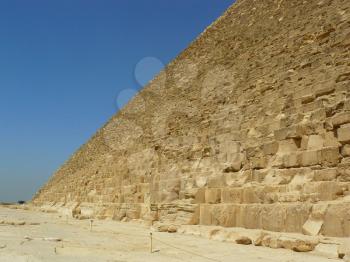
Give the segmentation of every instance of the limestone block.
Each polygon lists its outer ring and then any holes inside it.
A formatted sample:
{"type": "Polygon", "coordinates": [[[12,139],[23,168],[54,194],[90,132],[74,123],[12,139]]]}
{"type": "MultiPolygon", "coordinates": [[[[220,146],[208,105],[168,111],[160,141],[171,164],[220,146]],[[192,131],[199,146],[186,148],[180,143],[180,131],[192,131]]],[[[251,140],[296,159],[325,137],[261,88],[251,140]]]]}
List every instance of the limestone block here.
{"type": "Polygon", "coordinates": [[[207,205],[201,205],[200,208],[200,224],[203,225],[215,225],[230,226],[234,226],[236,225],[235,220],[235,210],[232,206],[228,205],[211,205],[205,204],[207,205]]]}
{"type": "Polygon", "coordinates": [[[205,194],[206,190],[205,188],[201,188],[199,189],[198,189],[196,194],[195,195],[195,203],[205,203],[205,194]]]}
{"type": "Polygon", "coordinates": [[[267,165],[267,160],[265,156],[261,155],[262,156],[254,157],[253,157],[249,159],[251,168],[256,169],[262,169],[266,167],[267,165]]]}
{"type": "Polygon", "coordinates": [[[145,193],[149,192],[150,188],[150,185],[147,183],[141,183],[137,185],[137,192],[141,193],[145,193]]]}
{"type": "Polygon", "coordinates": [[[250,229],[258,229],[262,227],[262,223],[261,212],[262,208],[261,205],[257,204],[248,204],[250,205],[241,206],[238,208],[236,208],[236,212],[242,215],[241,216],[240,218],[236,220],[237,226],[238,226],[250,229]]]}
{"type": "Polygon", "coordinates": [[[224,165],[224,169],[223,171],[224,173],[228,173],[237,172],[241,170],[242,166],[242,160],[240,160],[233,162],[233,161],[230,163],[228,163],[224,165]]]}
{"type": "Polygon", "coordinates": [[[250,186],[251,187],[246,187],[242,188],[242,199],[243,203],[263,203],[264,192],[262,187],[250,186]]]}
{"type": "Polygon", "coordinates": [[[159,224],[158,226],[157,224],[156,230],[159,232],[168,232],[169,225],[159,224]]]}
{"type": "Polygon", "coordinates": [[[177,178],[176,179],[172,179],[166,180],[165,185],[165,189],[170,192],[179,192],[181,187],[181,179],[177,178]]]}
{"type": "Polygon", "coordinates": [[[319,135],[310,135],[309,137],[307,146],[307,150],[318,150],[323,148],[324,144],[324,139],[319,135]]]}
{"type": "Polygon", "coordinates": [[[241,237],[238,238],[238,240],[237,238],[235,242],[238,244],[245,245],[250,245],[252,244],[252,240],[250,238],[243,236],[241,237]]]}
{"type": "Polygon", "coordinates": [[[319,182],[316,182],[308,183],[303,186],[302,193],[305,195],[312,195],[317,194],[317,199],[323,201],[335,200],[335,199],[344,194],[344,187],[342,184],[332,181],[324,181],[319,182]]]}
{"type": "Polygon", "coordinates": [[[304,166],[309,166],[318,165],[320,162],[320,151],[314,150],[312,151],[305,151],[301,153],[301,165],[304,166]]]}
{"type": "Polygon", "coordinates": [[[285,168],[299,167],[301,162],[300,159],[301,153],[299,152],[292,152],[294,153],[290,153],[283,155],[282,160],[282,166],[285,168]]]}
{"type": "Polygon", "coordinates": [[[315,247],[318,243],[318,239],[312,238],[306,236],[300,237],[302,236],[295,237],[285,236],[281,236],[277,238],[277,242],[275,245],[278,247],[292,250],[298,252],[309,252],[315,249],[315,247]]]}
{"type": "Polygon", "coordinates": [[[235,227],[237,224],[237,211],[237,206],[235,205],[225,204],[227,205],[218,205],[212,210],[216,213],[214,214],[219,214],[219,216],[215,215],[216,220],[220,221],[219,222],[218,224],[224,227],[235,227]]]}
{"type": "Polygon", "coordinates": [[[190,188],[192,189],[187,189],[183,191],[180,191],[179,194],[179,199],[183,200],[186,199],[195,199],[195,197],[199,189],[197,188],[190,188]]]}
{"type": "Polygon", "coordinates": [[[314,236],[318,235],[321,230],[324,222],[325,221],[321,220],[310,219],[306,221],[306,222],[303,226],[303,233],[307,235],[314,236]]]}
{"type": "Polygon", "coordinates": [[[296,191],[292,192],[282,193],[278,193],[276,194],[278,203],[279,202],[297,202],[301,200],[300,192],[296,191]]]}
{"type": "Polygon", "coordinates": [[[242,189],[240,188],[225,188],[223,190],[222,188],[222,193],[221,200],[222,198],[222,203],[242,203],[242,189]]]}
{"type": "Polygon", "coordinates": [[[204,187],[206,186],[208,181],[208,177],[203,176],[199,176],[195,178],[196,186],[202,188],[200,187],[204,187]]]}
{"type": "Polygon", "coordinates": [[[220,144],[220,151],[222,152],[235,154],[240,153],[241,147],[240,142],[234,141],[230,141],[225,140],[227,141],[222,141],[222,144],[220,144]]]}
{"type": "Polygon", "coordinates": [[[264,155],[272,155],[276,154],[279,148],[279,143],[275,141],[273,142],[271,142],[263,145],[263,149],[264,155]]]}
{"type": "Polygon", "coordinates": [[[341,153],[343,157],[350,157],[350,144],[347,144],[343,146],[341,150],[341,153]]]}
{"type": "Polygon", "coordinates": [[[305,123],[304,123],[297,125],[296,130],[297,128],[297,134],[298,134],[297,138],[300,138],[305,135],[311,135],[321,133],[324,131],[324,126],[322,122],[307,122],[305,123]]]}
{"type": "MultiPolygon", "coordinates": [[[[268,234],[264,236],[263,237],[261,241],[261,245],[265,247],[268,247],[276,249],[278,248],[282,248],[282,246],[281,242],[278,241],[279,236],[278,235],[268,234]]],[[[282,240],[283,242],[283,239],[282,240]]]]}
{"type": "Polygon", "coordinates": [[[274,136],[276,140],[281,141],[290,138],[295,138],[299,137],[298,133],[297,132],[297,127],[295,126],[291,126],[293,127],[288,127],[281,129],[277,130],[274,132],[274,136]]]}
{"type": "Polygon", "coordinates": [[[293,204],[286,205],[286,211],[285,224],[282,231],[280,232],[297,232],[301,233],[302,231],[303,226],[307,220],[310,215],[311,211],[311,204],[306,203],[302,204],[297,203],[293,203],[293,204]]]}
{"type": "Polygon", "coordinates": [[[231,167],[232,167],[233,171],[237,171],[241,170],[243,163],[245,159],[245,155],[241,153],[239,154],[234,154],[231,158],[230,156],[229,163],[231,167]]]}
{"type": "Polygon", "coordinates": [[[331,118],[331,121],[334,127],[336,127],[340,126],[344,124],[350,123],[350,113],[348,112],[342,112],[337,114],[331,118]]]}
{"type": "Polygon", "coordinates": [[[329,244],[319,243],[315,248],[315,253],[326,257],[330,259],[337,259],[339,258],[338,251],[338,246],[340,245],[334,244],[329,244]]]}
{"type": "Polygon", "coordinates": [[[192,212],[192,216],[188,222],[188,225],[196,225],[200,224],[200,205],[197,205],[195,208],[193,214],[192,212]]]}
{"type": "Polygon", "coordinates": [[[235,221],[235,227],[240,227],[245,228],[247,220],[247,205],[245,204],[241,205],[233,204],[233,208],[235,217],[234,223],[235,221]]]}
{"type": "Polygon", "coordinates": [[[258,170],[253,170],[252,175],[252,181],[258,183],[262,183],[264,179],[268,173],[268,170],[267,169],[263,170],[265,169],[262,169],[258,170]]]}
{"type": "Polygon", "coordinates": [[[310,119],[311,121],[318,122],[324,122],[322,121],[326,120],[327,115],[326,114],[326,110],[323,108],[319,109],[318,109],[312,112],[311,111],[310,119]]]}
{"type": "Polygon", "coordinates": [[[298,146],[296,145],[295,140],[291,139],[286,139],[288,140],[283,140],[279,142],[278,151],[277,153],[280,154],[288,153],[297,151],[298,150],[298,146]]]}
{"type": "Polygon", "coordinates": [[[340,147],[341,145],[335,135],[334,132],[326,132],[324,135],[324,146],[327,147],[340,147]]]}
{"type": "Polygon", "coordinates": [[[334,181],[337,177],[337,169],[335,168],[326,168],[328,169],[315,170],[314,182],[315,181],[334,181]]]}
{"type": "Polygon", "coordinates": [[[161,202],[164,203],[170,203],[179,199],[179,192],[169,191],[171,192],[167,191],[163,191],[162,193],[161,191],[161,202]]]}
{"type": "Polygon", "coordinates": [[[134,199],[133,203],[144,203],[144,194],[142,193],[135,193],[134,195],[134,199]]]}
{"type": "Polygon", "coordinates": [[[170,225],[168,228],[167,232],[170,233],[176,233],[178,229],[178,227],[174,225],[170,225]]]}
{"type": "Polygon", "coordinates": [[[337,131],[338,138],[339,142],[344,143],[349,143],[350,141],[350,127],[345,127],[343,128],[339,128],[337,131]]]}
{"type": "Polygon", "coordinates": [[[318,204],[314,204],[312,207],[312,212],[310,216],[311,219],[318,220],[324,220],[324,218],[328,209],[328,206],[330,206],[326,203],[320,203],[318,204]]]}
{"type": "Polygon", "coordinates": [[[345,203],[334,204],[330,204],[324,217],[324,224],[322,228],[321,233],[324,235],[336,237],[349,237],[350,235],[350,217],[349,202],[345,202],[345,203]]]}
{"type": "Polygon", "coordinates": [[[286,210],[286,206],[277,204],[273,204],[275,205],[264,205],[262,208],[260,215],[261,217],[262,229],[272,231],[279,232],[284,231],[285,227],[286,214],[287,214],[286,210]]]}
{"type": "Polygon", "coordinates": [[[338,147],[329,147],[321,149],[321,162],[323,166],[331,167],[335,166],[339,163],[341,156],[338,147]]]}
{"type": "Polygon", "coordinates": [[[137,192],[137,186],[135,185],[131,185],[129,186],[124,186],[123,189],[123,193],[127,195],[134,194],[137,192]]]}
{"type": "Polygon", "coordinates": [[[251,180],[252,176],[252,174],[251,170],[247,170],[243,171],[241,170],[240,172],[230,173],[225,175],[225,181],[227,186],[242,186],[246,183],[251,180]]]}
{"type": "Polygon", "coordinates": [[[209,188],[205,190],[205,203],[214,204],[220,203],[221,201],[221,189],[217,188],[209,189],[209,188]]]}
{"type": "Polygon", "coordinates": [[[346,99],[348,100],[345,100],[344,105],[344,110],[350,111],[350,99],[346,99]]]}
{"type": "Polygon", "coordinates": [[[221,176],[212,176],[208,178],[207,187],[210,188],[221,188],[225,186],[225,178],[222,174],[221,176]]]}
{"type": "Polygon", "coordinates": [[[350,162],[346,162],[339,164],[337,168],[338,176],[337,180],[344,182],[350,182],[350,162]]]}
{"type": "Polygon", "coordinates": [[[326,87],[323,86],[317,87],[315,91],[316,91],[316,97],[323,96],[331,94],[335,91],[335,89],[332,82],[330,82],[330,86],[326,86],[326,87]]]}
{"type": "Polygon", "coordinates": [[[271,169],[264,178],[263,183],[263,184],[272,185],[283,185],[289,183],[291,178],[289,177],[283,176],[283,173],[279,172],[276,170],[271,169]]]}
{"type": "MultiPolygon", "coordinates": [[[[300,146],[300,150],[304,151],[308,149],[308,144],[309,136],[303,135],[301,139],[300,146]]],[[[338,142],[337,139],[336,141],[338,142]]]]}

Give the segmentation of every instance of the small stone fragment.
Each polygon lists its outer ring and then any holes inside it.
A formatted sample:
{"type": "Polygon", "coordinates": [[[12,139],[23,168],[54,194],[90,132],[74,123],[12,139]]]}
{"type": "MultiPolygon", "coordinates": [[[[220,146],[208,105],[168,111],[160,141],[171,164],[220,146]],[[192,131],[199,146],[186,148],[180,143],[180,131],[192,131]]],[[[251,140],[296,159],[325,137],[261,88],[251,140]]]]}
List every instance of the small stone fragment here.
{"type": "Polygon", "coordinates": [[[314,248],[310,245],[306,244],[303,244],[299,245],[293,248],[293,251],[300,252],[309,252],[313,250],[314,248]]]}
{"type": "Polygon", "coordinates": [[[252,240],[250,238],[243,236],[241,237],[237,239],[236,238],[236,242],[237,244],[246,245],[250,245],[252,244],[252,240]]]}
{"type": "Polygon", "coordinates": [[[158,232],[168,232],[168,230],[169,226],[167,225],[160,225],[157,229],[158,232]]]}
{"type": "Polygon", "coordinates": [[[172,225],[168,227],[168,233],[176,233],[178,229],[176,226],[172,225]]]}

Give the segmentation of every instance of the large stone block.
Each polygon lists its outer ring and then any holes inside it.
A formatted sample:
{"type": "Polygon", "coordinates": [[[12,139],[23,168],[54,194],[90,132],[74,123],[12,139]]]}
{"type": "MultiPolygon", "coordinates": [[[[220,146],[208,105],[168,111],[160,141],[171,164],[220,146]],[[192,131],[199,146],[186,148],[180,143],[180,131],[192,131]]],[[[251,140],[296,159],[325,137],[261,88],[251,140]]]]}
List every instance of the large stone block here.
{"type": "Polygon", "coordinates": [[[221,190],[223,191],[222,192],[221,199],[223,203],[242,203],[242,196],[243,190],[240,188],[225,188],[221,190]]]}
{"type": "Polygon", "coordinates": [[[329,168],[327,169],[315,170],[314,181],[334,181],[337,177],[337,175],[338,173],[336,168],[329,168]]]}
{"type": "Polygon", "coordinates": [[[321,163],[323,166],[330,167],[336,166],[339,162],[341,157],[338,147],[329,147],[321,149],[321,163]]]}
{"type": "Polygon", "coordinates": [[[320,155],[320,151],[316,150],[311,150],[313,151],[305,151],[301,153],[301,165],[304,166],[311,166],[320,164],[320,160],[321,156],[320,155]]]}
{"type": "Polygon", "coordinates": [[[350,123],[350,113],[348,112],[341,112],[343,113],[339,113],[332,117],[331,121],[334,127],[340,126],[344,124],[350,123]]]}
{"type": "Polygon", "coordinates": [[[326,213],[324,217],[324,224],[322,228],[321,233],[328,236],[339,237],[349,237],[350,235],[350,215],[349,202],[345,202],[345,203],[334,204],[330,205],[329,206],[326,213]]]}
{"type": "Polygon", "coordinates": [[[341,153],[343,157],[350,157],[350,144],[348,144],[344,145],[341,149],[341,153]]]}
{"type": "Polygon", "coordinates": [[[324,144],[324,140],[322,136],[318,135],[310,135],[308,139],[307,150],[318,150],[323,148],[324,144]]]}
{"type": "Polygon", "coordinates": [[[344,143],[350,143],[350,127],[342,127],[344,128],[339,128],[337,131],[338,138],[339,142],[344,143]]]}
{"type": "Polygon", "coordinates": [[[205,203],[214,204],[220,203],[221,201],[221,189],[217,188],[209,189],[209,188],[205,190],[205,203]]]}

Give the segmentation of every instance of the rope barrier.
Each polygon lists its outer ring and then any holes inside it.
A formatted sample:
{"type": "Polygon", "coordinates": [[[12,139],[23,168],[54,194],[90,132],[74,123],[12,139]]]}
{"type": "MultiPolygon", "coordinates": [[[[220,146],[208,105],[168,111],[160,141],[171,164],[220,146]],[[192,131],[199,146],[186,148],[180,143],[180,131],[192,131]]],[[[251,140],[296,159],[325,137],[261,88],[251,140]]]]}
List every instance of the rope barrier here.
{"type": "MultiPolygon", "coordinates": [[[[195,256],[203,258],[210,261],[221,262],[223,261],[217,259],[208,257],[186,249],[181,248],[172,244],[170,244],[158,238],[154,237],[154,236],[151,232],[150,235],[148,237],[150,240],[150,250],[152,254],[153,252],[154,244],[154,240],[158,241],[158,242],[167,246],[181,251],[195,256]]],[[[146,240],[147,236],[148,235],[140,234],[135,234],[123,232],[109,232],[112,233],[114,235],[124,235],[136,237],[145,238],[146,240]]],[[[124,241],[117,241],[124,244],[125,244],[124,241]]]]}
{"type": "Polygon", "coordinates": [[[177,249],[186,253],[194,255],[211,261],[221,262],[221,260],[216,259],[204,256],[204,255],[199,254],[192,251],[189,251],[185,249],[181,248],[178,247],[171,244],[165,242],[157,238],[153,237],[154,240],[156,240],[161,243],[168,246],[173,248],[176,249],[177,249]]]}

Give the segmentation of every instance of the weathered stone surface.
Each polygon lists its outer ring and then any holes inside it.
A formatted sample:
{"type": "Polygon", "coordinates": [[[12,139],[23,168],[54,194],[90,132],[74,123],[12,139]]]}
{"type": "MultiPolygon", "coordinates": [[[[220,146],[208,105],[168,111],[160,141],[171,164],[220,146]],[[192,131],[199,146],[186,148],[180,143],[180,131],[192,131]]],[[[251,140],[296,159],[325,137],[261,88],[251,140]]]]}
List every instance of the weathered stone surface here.
{"type": "MultiPolygon", "coordinates": [[[[159,230],[171,233],[181,225],[197,225],[233,227],[280,232],[304,233],[310,235],[302,239],[271,234],[248,237],[254,244],[275,247],[283,247],[298,251],[311,251],[317,245],[313,238],[318,235],[344,237],[350,237],[350,115],[349,22],[350,2],[341,0],[325,1],[314,0],[304,1],[240,0],[230,8],[177,58],[172,62],[123,109],[103,127],[62,166],[47,184],[34,197],[33,202],[47,212],[57,212],[80,219],[96,218],[126,221],[141,220],[154,225],[162,225],[159,230]]],[[[237,240],[242,236],[217,230],[207,232],[212,238],[237,240]]]]}

